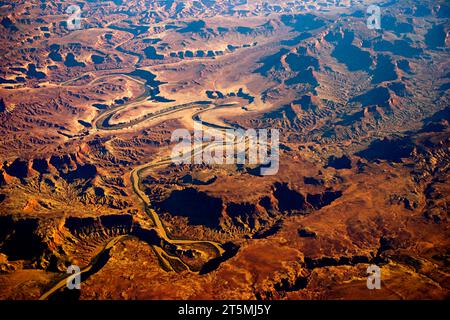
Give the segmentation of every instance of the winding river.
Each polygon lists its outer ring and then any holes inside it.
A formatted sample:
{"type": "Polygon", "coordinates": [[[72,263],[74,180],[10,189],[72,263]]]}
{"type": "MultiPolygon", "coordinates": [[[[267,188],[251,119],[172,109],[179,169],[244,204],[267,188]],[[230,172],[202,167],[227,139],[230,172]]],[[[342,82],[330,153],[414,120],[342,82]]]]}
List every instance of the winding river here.
{"type": "MultiPolygon", "coordinates": [[[[124,110],[137,103],[146,101],[152,98],[151,89],[139,78],[134,77],[127,74],[119,74],[135,81],[144,87],[143,93],[137,97],[122,105],[117,105],[102,111],[93,121],[93,129],[97,131],[118,131],[138,125],[145,121],[154,120],[159,118],[182,110],[191,109],[198,109],[192,116],[193,121],[200,121],[199,115],[203,112],[217,108],[229,107],[234,105],[218,105],[213,101],[200,101],[172,106],[143,116],[125,123],[111,124],[110,121],[118,112],[124,110]]],[[[210,246],[215,253],[215,258],[221,257],[225,251],[220,243],[204,240],[178,239],[172,239],[156,211],[152,208],[150,200],[141,187],[141,182],[152,170],[169,164],[173,161],[169,158],[162,159],[141,165],[133,169],[130,174],[130,180],[134,193],[140,201],[143,208],[153,223],[152,229],[156,231],[159,237],[167,243],[179,248],[188,247],[192,245],[199,244],[210,246]]],[[[79,275],[83,282],[89,276],[100,269],[99,264],[104,265],[109,258],[109,252],[115,245],[131,237],[133,235],[120,235],[109,240],[97,255],[93,258],[89,264],[81,270],[79,274],[66,275],[51,286],[39,299],[45,300],[64,290],[68,281],[79,275]]],[[[197,273],[177,256],[169,254],[162,248],[156,245],[152,245],[152,249],[158,257],[159,262],[165,270],[172,271],[176,271],[180,269],[180,265],[189,272],[197,273]]],[[[203,151],[206,148],[212,148],[218,144],[214,142],[206,143],[193,150],[193,155],[203,151]]],[[[232,129],[223,126],[205,122],[201,125],[213,130],[217,130],[232,129]]],[[[112,74],[100,76],[102,78],[119,75],[117,72],[112,74]]]]}
{"type": "MultiPolygon", "coordinates": [[[[144,70],[137,69],[131,73],[125,73],[115,70],[108,74],[99,76],[92,80],[90,84],[109,77],[118,76],[125,77],[141,85],[143,93],[123,104],[117,104],[101,112],[92,122],[93,131],[119,131],[136,126],[146,121],[154,120],[183,110],[192,109],[196,110],[191,117],[194,122],[201,122],[200,114],[216,108],[233,107],[235,104],[218,104],[214,101],[199,101],[177,105],[149,113],[129,121],[114,124],[110,122],[117,113],[137,104],[157,98],[160,83],[141,75],[145,73],[152,74],[144,70]]],[[[163,158],[149,163],[137,166],[130,172],[130,183],[134,192],[153,224],[150,230],[155,230],[160,239],[177,248],[188,248],[193,245],[200,244],[209,246],[215,257],[209,260],[219,259],[224,256],[225,250],[221,244],[215,241],[183,239],[173,239],[165,227],[159,216],[151,204],[150,200],[141,187],[141,181],[154,169],[168,165],[172,162],[170,158],[163,158]]],[[[108,260],[110,251],[115,245],[136,235],[127,234],[114,237],[109,240],[95,257],[91,259],[90,263],[77,274],[65,275],[55,282],[39,299],[44,300],[52,298],[59,293],[67,291],[66,284],[76,276],[80,276],[82,282],[103,267],[108,260]]],[[[162,247],[155,244],[150,244],[160,263],[166,271],[179,271],[181,265],[183,270],[194,273],[200,273],[195,271],[177,256],[169,254],[162,247]]],[[[208,122],[202,122],[202,126],[209,130],[217,130],[221,131],[234,128],[208,122]]],[[[215,147],[218,143],[213,141],[203,144],[192,151],[194,155],[206,149],[215,147]]],[[[74,81],[82,77],[82,75],[71,80],[65,81],[61,86],[68,86],[74,81]]]]}

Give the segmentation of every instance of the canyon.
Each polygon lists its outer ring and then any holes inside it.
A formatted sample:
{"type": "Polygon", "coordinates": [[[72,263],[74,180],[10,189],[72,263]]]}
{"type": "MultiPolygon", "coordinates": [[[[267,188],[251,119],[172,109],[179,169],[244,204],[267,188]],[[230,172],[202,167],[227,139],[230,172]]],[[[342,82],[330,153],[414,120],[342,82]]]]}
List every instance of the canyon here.
{"type": "MultiPolygon", "coordinates": [[[[257,1],[224,0],[116,1],[78,1],[82,16],[80,29],[69,28],[66,0],[32,1],[4,1],[1,6],[0,123],[0,300],[206,299],[297,300],[334,299],[449,299],[449,288],[450,110],[449,103],[449,4],[445,1],[350,1],[257,1]],[[231,129],[277,130],[279,134],[279,169],[274,175],[261,175],[261,164],[173,163],[173,131],[183,129],[192,133],[199,122],[211,134],[231,129]],[[381,290],[369,290],[366,285],[368,265],[380,266],[382,274],[381,290]],[[81,268],[81,291],[66,288],[67,268],[73,264],[81,268]],[[371,3],[381,7],[381,30],[367,28],[367,8],[371,3]]],[[[210,140],[200,147],[213,150],[218,143],[210,140]]],[[[193,147],[192,156],[201,151],[193,147]]]]}

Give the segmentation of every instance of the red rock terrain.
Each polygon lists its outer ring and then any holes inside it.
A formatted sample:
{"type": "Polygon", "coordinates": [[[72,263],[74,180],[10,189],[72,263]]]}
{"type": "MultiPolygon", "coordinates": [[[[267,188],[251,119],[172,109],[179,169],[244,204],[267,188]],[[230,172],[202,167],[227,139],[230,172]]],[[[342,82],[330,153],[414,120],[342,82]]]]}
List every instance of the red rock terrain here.
{"type": "Polygon", "coordinates": [[[368,1],[353,1],[350,7],[331,1],[163,1],[80,1],[82,19],[81,30],[69,29],[66,1],[6,1],[1,7],[0,39],[0,299],[438,299],[449,299],[449,242],[450,162],[448,20],[450,8],[445,1],[394,1],[382,7],[381,30],[370,30],[366,26],[368,1]],[[280,167],[277,175],[261,176],[259,165],[177,165],[167,160],[174,146],[170,137],[175,129],[191,129],[201,120],[206,128],[278,129],[280,133],[280,167]],[[82,269],[81,291],[65,289],[66,268],[74,264],[82,269]],[[369,265],[381,267],[381,290],[369,290],[366,285],[369,265]]]}

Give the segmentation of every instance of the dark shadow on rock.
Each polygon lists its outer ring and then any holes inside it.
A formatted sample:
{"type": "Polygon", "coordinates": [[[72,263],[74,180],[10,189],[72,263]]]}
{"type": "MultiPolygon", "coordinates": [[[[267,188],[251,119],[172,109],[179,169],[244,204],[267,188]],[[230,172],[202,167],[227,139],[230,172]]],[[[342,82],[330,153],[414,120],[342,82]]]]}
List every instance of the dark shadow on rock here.
{"type": "Polygon", "coordinates": [[[201,275],[206,274],[217,269],[221,263],[235,256],[239,250],[240,247],[230,242],[223,244],[223,248],[225,251],[222,255],[216,258],[214,258],[210,260],[204,265],[203,266],[199,273],[201,275]]]}

